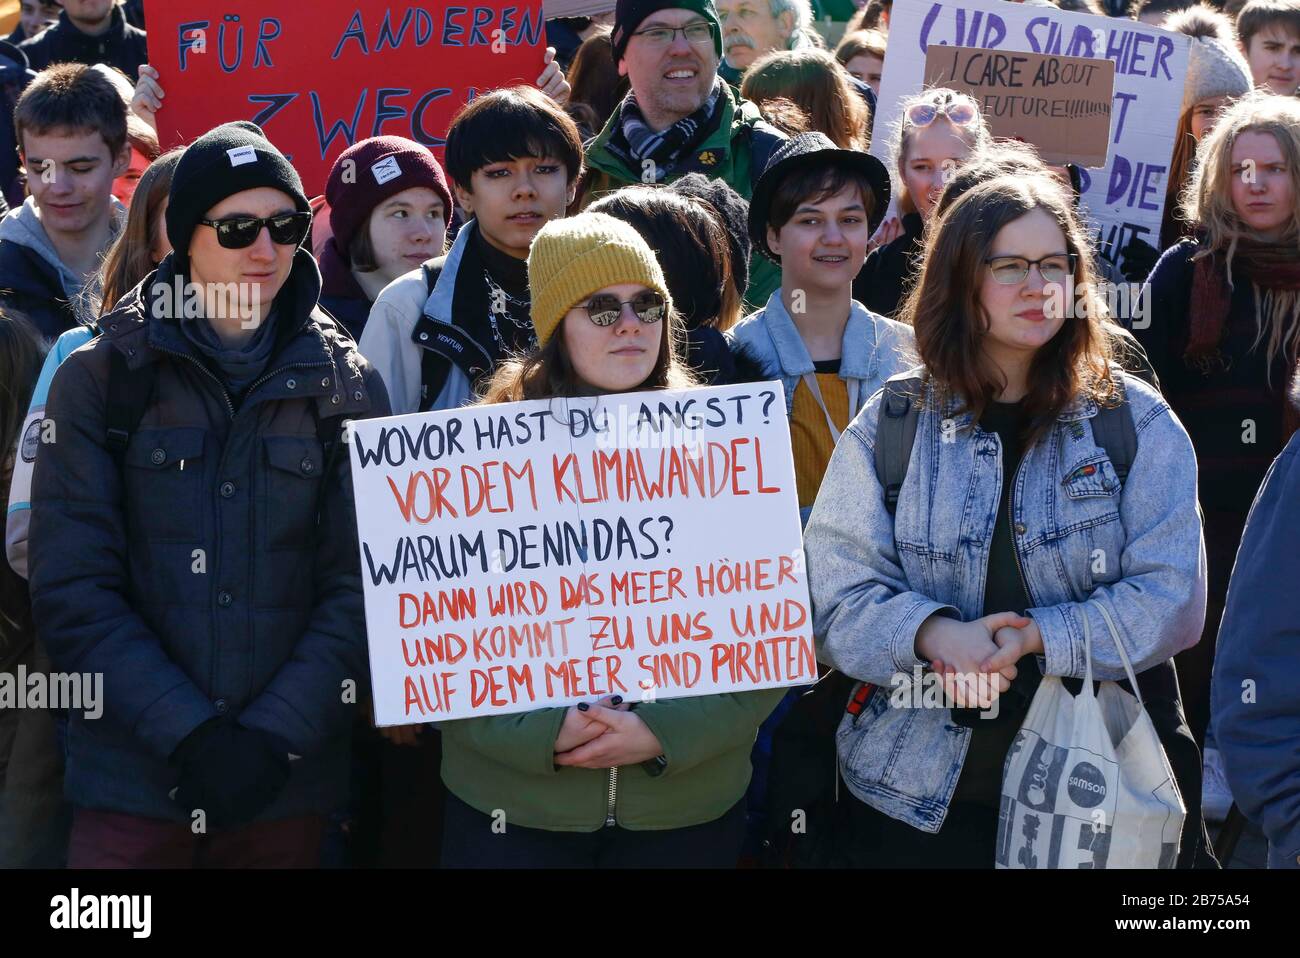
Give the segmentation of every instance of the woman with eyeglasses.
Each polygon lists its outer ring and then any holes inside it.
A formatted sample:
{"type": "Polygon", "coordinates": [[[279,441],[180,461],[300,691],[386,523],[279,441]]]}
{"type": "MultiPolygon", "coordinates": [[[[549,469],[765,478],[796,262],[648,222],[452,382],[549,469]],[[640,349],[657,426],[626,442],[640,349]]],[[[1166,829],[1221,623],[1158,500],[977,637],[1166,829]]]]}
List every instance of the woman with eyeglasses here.
{"type": "Polygon", "coordinates": [[[1085,673],[1084,622],[1090,623],[1094,675],[1117,680],[1125,671],[1101,610],[1115,622],[1136,672],[1149,708],[1177,710],[1170,657],[1199,638],[1205,603],[1204,555],[1196,501],[1196,462],[1187,434],[1155,390],[1117,367],[1086,234],[1062,185],[1044,172],[996,177],[969,190],[938,220],[917,284],[903,308],[923,366],[876,393],[837,445],[806,528],[805,547],[821,659],[861,682],[837,734],[841,776],[854,797],[845,816],[844,863],[885,867],[994,867],[1004,764],[1042,674],[1081,678],[1085,673]],[[1070,289],[1070,319],[1060,307],[1061,290],[1070,289]],[[1131,448],[1106,438],[1129,433],[1131,448]]]}
{"type": "Polygon", "coordinates": [[[907,293],[915,282],[924,248],[924,231],[948,177],[973,152],[991,143],[991,134],[973,98],[946,88],[935,88],[909,98],[903,102],[896,155],[897,172],[902,188],[896,204],[902,214],[900,235],[887,244],[872,250],[854,281],[853,297],[873,312],[896,319],[907,293]]]}
{"type": "Polygon", "coordinates": [[[342,421],[389,413],[385,384],[342,329],[318,307],[320,275],[303,243],[311,217],[298,173],[254,124],[243,121],[216,127],[188,145],[175,167],[164,221],[173,251],[101,320],[102,334],[67,358],[52,380],[45,416],[58,425],[57,441],[44,444],[33,475],[29,569],[34,619],[56,669],[103,675],[103,715],[72,710],[68,729],[66,793],[75,808],[68,863],[73,867],[312,867],[319,863],[324,821],[346,799],[354,698],[340,692],[366,675],[365,623],[342,421]]]}
{"type": "MultiPolygon", "coordinates": [[[[632,703],[615,696],[531,712],[444,722],[442,776],[449,793],[444,809],[442,864],[448,867],[735,867],[745,829],[744,795],[750,776],[750,751],[758,726],[785,691],[779,689],[632,703]]],[[[680,357],[681,324],[654,253],[631,225],[601,213],[589,212],[545,224],[532,243],[528,265],[538,349],[498,367],[482,400],[488,403],[605,395],[644,390],[688,388],[697,384],[680,357]]]]}

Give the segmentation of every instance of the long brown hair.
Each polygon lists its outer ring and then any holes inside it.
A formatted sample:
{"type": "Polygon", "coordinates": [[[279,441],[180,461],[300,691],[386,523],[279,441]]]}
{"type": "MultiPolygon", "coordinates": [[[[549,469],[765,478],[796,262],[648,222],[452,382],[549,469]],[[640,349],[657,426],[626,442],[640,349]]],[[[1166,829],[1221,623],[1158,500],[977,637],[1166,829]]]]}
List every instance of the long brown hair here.
{"type": "Polygon", "coordinates": [[[991,320],[979,300],[982,281],[996,236],[1003,227],[1037,209],[1048,213],[1066,236],[1067,251],[1077,255],[1073,293],[1078,304],[1075,318],[1067,318],[1059,332],[1036,352],[1030,366],[1025,407],[1030,419],[1029,438],[1036,436],[1069,404],[1084,395],[1109,406],[1119,401],[1118,385],[1111,372],[1112,346],[1104,303],[1096,292],[1093,253],[1064,186],[1048,174],[1003,175],[976,186],[952,204],[933,227],[920,277],[904,305],[902,319],[914,327],[916,348],[939,397],[960,399],[976,419],[1005,386],[1002,375],[984,355],[982,344],[991,320]]]}
{"type": "Polygon", "coordinates": [[[734,282],[727,233],[719,215],[703,202],[660,187],[632,185],[608,194],[587,208],[592,212],[605,213],[632,225],[652,249],[663,270],[674,305],[680,312],[687,328],[712,327],[724,332],[741,319],[742,302],[734,282]]]}
{"type": "Polygon", "coordinates": [[[587,105],[596,116],[592,131],[593,135],[601,131],[629,89],[628,78],[619,76],[613,53],[610,28],[600,28],[582,42],[572,60],[566,78],[571,87],[570,102],[587,105]]]}
{"type": "Polygon", "coordinates": [[[809,129],[824,133],[840,149],[866,150],[870,142],[869,119],[866,104],[853,87],[851,76],[832,54],[820,49],[805,49],[772,51],[762,56],[747,69],[741,84],[741,95],[756,104],[782,97],[793,102],[809,117],[809,129]]]}
{"type": "MultiPolygon", "coordinates": [[[[1247,132],[1272,134],[1286,161],[1291,182],[1293,207],[1290,225],[1277,245],[1294,247],[1300,243],[1300,101],[1259,91],[1244,97],[1225,112],[1216,125],[1202,140],[1191,179],[1182,197],[1187,218],[1204,232],[1202,251],[1196,256],[1221,255],[1226,263],[1230,282],[1238,242],[1259,237],[1238,216],[1231,198],[1232,152],[1238,137],[1247,132]]],[[[1252,350],[1267,339],[1267,355],[1270,365],[1283,353],[1289,367],[1300,354],[1300,298],[1293,291],[1256,289],[1256,336],[1252,350]]]]}
{"type": "MultiPolygon", "coordinates": [[[[575,396],[583,393],[564,342],[563,320],[544,346],[524,356],[507,359],[496,370],[486,387],[481,401],[486,404],[575,396]]],[[[699,381],[682,359],[684,352],[684,337],[682,320],[675,310],[670,310],[665,320],[656,362],[647,379],[631,391],[658,389],[685,389],[700,385],[699,381]]]]}
{"type": "Polygon", "coordinates": [[[148,275],[156,266],[152,259],[154,232],[161,206],[168,198],[174,173],[184,149],[175,149],[157,158],[143,173],[131,201],[125,225],[107,254],[100,270],[101,299],[97,314],[102,316],[111,310],[123,296],[148,275]]]}

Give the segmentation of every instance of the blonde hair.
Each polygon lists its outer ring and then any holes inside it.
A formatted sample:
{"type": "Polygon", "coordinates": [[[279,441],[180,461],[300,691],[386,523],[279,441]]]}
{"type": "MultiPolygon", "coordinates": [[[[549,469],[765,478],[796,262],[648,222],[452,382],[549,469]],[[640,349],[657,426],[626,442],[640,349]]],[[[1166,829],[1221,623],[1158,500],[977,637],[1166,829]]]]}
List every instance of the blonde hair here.
{"type": "MultiPolygon", "coordinates": [[[[1183,206],[1187,219],[1205,231],[1201,256],[1220,254],[1225,258],[1229,284],[1232,284],[1232,262],[1240,240],[1258,241],[1258,237],[1239,217],[1231,199],[1232,151],[1239,136],[1249,132],[1272,134],[1286,161],[1292,189],[1291,223],[1277,245],[1300,246],[1300,101],[1255,91],[1231,106],[1201,142],[1189,184],[1183,194],[1183,206]]],[[[1281,290],[1256,289],[1256,335],[1252,350],[1267,339],[1269,367],[1284,350],[1288,364],[1300,354],[1300,296],[1281,290]]]]}
{"type": "Polygon", "coordinates": [[[900,186],[897,196],[898,207],[905,213],[916,213],[917,209],[914,199],[909,195],[903,176],[911,138],[919,128],[908,119],[908,111],[919,105],[930,105],[940,108],[952,102],[964,102],[972,107],[975,114],[970,123],[960,126],[954,125],[941,111],[930,125],[942,122],[952,127],[970,147],[972,153],[992,143],[992,136],[976,101],[966,94],[944,87],[929,89],[904,99],[901,104],[899,117],[896,123],[897,133],[893,140],[896,145],[894,161],[900,180],[900,186]]]}

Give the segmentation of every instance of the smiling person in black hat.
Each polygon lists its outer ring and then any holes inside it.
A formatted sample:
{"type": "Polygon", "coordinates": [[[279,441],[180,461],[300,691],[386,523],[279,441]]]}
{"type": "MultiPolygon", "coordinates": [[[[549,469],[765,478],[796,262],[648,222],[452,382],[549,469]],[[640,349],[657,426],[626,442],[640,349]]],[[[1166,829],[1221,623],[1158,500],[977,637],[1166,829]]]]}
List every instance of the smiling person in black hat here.
{"type": "Polygon", "coordinates": [[[851,297],[852,283],[865,258],[868,242],[889,204],[890,182],[885,166],[867,153],[837,149],[823,133],[804,133],[784,144],[774,155],[756,187],[749,209],[749,232],[756,248],[781,267],[781,285],[762,309],[747,317],[728,333],[734,350],[757,365],[768,378],[782,380],[790,425],[801,517],[806,520],[839,435],[869,398],[890,376],[909,368],[911,329],[872,313],[851,297]]]}

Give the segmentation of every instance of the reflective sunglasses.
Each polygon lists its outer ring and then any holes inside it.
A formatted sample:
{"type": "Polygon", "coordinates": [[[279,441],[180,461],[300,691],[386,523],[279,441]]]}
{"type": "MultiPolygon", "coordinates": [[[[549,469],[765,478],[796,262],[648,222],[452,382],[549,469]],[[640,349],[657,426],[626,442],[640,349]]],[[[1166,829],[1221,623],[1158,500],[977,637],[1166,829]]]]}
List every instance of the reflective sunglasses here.
{"type": "Polygon", "coordinates": [[[1021,257],[993,257],[985,260],[996,282],[1005,285],[1014,285],[1023,282],[1027,277],[1031,266],[1037,266],[1045,283],[1064,283],[1067,277],[1074,275],[1078,255],[1071,253],[1050,256],[1037,260],[1031,260],[1021,257]]]}
{"type": "Polygon", "coordinates": [[[300,246],[311,226],[311,214],[306,212],[292,212],[264,218],[240,216],[214,220],[200,219],[199,224],[215,228],[219,245],[228,249],[242,249],[251,246],[257,239],[263,227],[267,227],[271,240],[278,245],[300,246]]]}
{"type": "Polygon", "coordinates": [[[666,302],[658,292],[646,291],[639,294],[630,301],[621,301],[613,294],[604,294],[595,296],[582,306],[587,312],[590,319],[596,326],[607,327],[613,325],[619,318],[623,306],[630,306],[636,316],[642,323],[651,324],[660,322],[664,317],[666,310],[666,302]]]}
{"type": "Polygon", "coordinates": [[[640,37],[649,45],[655,47],[666,47],[674,41],[677,33],[682,33],[688,42],[694,45],[711,44],[713,39],[712,26],[708,21],[694,21],[683,27],[672,28],[667,26],[659,27],[652,27],[630,34],[634,37],[640,37]]]}
{"type": "Polygon", "coordinates": [[[972,122],[976,116],[976,109],[971,103],[960,100],[949,99],[942,103],[918,103],[909,108],[906,115],[909,123],[916,127],[926,127],[933,123],[940,115],[944,115],[954,125],[963,126],[972,122]]]}

